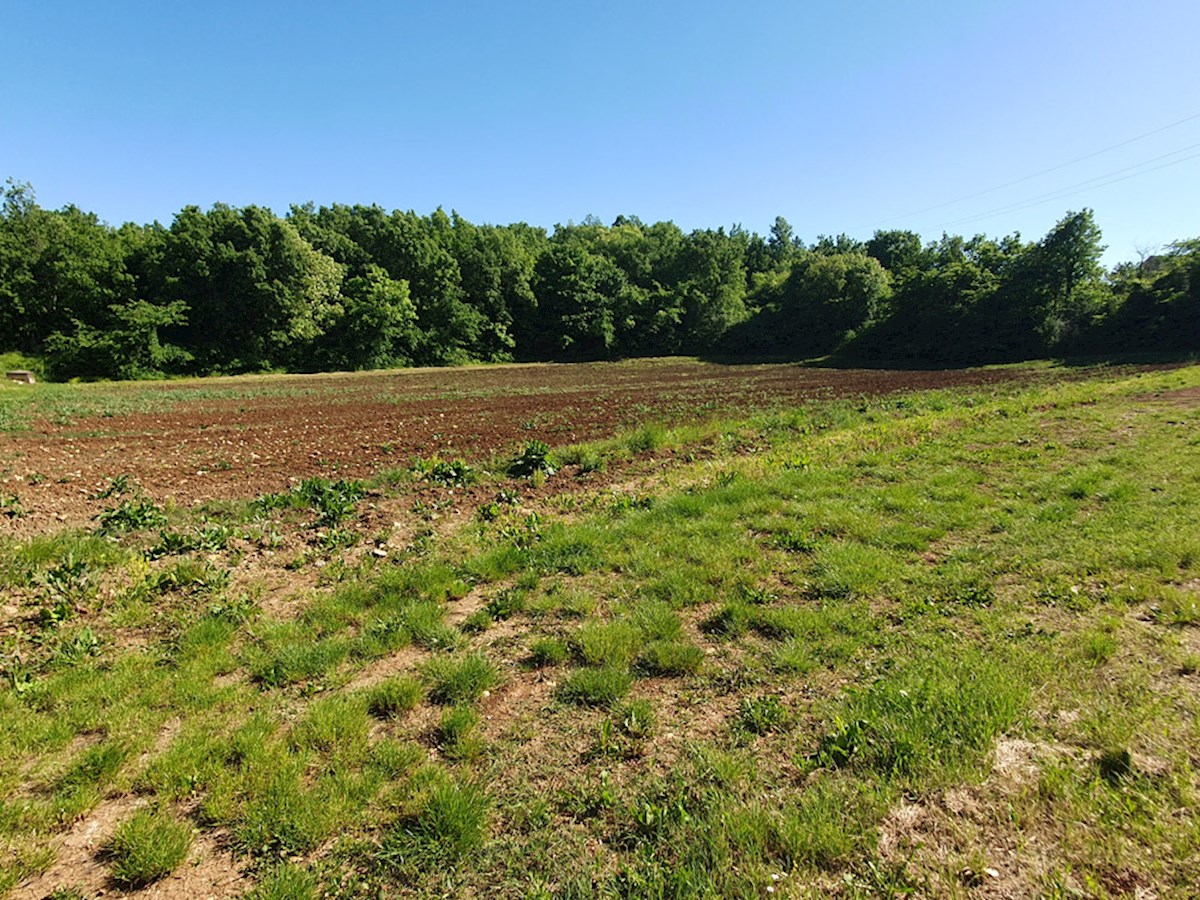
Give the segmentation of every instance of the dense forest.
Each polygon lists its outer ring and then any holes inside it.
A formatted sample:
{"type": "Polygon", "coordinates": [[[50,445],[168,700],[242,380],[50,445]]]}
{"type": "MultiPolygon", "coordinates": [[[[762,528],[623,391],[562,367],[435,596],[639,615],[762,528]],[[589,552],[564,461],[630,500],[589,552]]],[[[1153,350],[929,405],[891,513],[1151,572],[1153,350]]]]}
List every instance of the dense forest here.
{"type": "Polygon", "coordinates": [[[552,233],[527,224],[475,225],[455,213],[388,212],[377,206],[293,206],[283,218],[262,207],[185,207],[169,226],[126,224],[116,229],[72,205],[56,211],[40,208],[30,186],[10,179],[0,191],[0,348],[40,357],[50,378],[135,378],[161,375],[352,369],[526,359],[579,360],[680,353],[801,358],[835,353],[850,359],[933,364],[997,362],[1052,355],[1200,350],[1200,239],[1178,241],[1156,255],[1104,271],[1100,231],[1090,210],[1068,213],[1042,240],[950,236],[926,243],[912,231],[879,231],[868,241],[822,236],[806,244],[780,216],[764,237],[739,227],[684,231],[671,222],[644,223],[634,216],[556,226],[552,233]]]}

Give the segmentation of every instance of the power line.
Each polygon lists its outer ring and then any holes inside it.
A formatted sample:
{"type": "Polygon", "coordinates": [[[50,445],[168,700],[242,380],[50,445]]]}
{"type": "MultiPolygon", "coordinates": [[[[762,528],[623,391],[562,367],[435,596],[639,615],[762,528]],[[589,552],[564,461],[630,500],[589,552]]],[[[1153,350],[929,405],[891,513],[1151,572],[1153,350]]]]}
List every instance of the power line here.
{"type": "Polygon", "coordinates": [[[1057,199],[1063,199],[1096,187],[1100,187],[1150,172],[1195,158],[1196,154],[1118,178],[1113,177],[1155,163],[1200,147],[1199,142],[1156,157],[1128,166],[1117,169],[1074,184],[990,210],[943,223],[939,228],[944,228],[994,216],[1006,212],[1024,209],[1057,199]]]}
{"type": "Polygon", "coordinates": [[[1195,120],[1200,118],[1200,113],[1195,113],[1184,118],[1140,134],[1133,137],[1023,177],[977,192],[902,215],[879,221],[880,225],[920,215],[993,193],[1031,180],[1139,141],[1195,120]]]}

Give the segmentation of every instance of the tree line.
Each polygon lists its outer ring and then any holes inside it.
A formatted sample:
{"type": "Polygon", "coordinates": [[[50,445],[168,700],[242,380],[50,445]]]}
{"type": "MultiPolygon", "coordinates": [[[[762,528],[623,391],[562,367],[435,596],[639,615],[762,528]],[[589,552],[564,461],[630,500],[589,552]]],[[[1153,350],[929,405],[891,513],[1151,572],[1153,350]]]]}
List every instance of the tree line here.
{"type": "Polygon", "coordinates": [[[780,216],[765,237],[738,227],[684,231],[670,221],[651,224],[623,215],[608,226],[593,218],[547,230],[525,224],[477,225],[440,209],[428,215],[358,205],[294,206],[282,217],[263,207],[185,207],[170,224],[110,226],[73,205],[52,211],[39,206],[30,185],[8,180],[0,192],[0,348],[41,357],[51,378],[126,378],[281,370],[313,371],[514,360],[581,360],[680,353],[804,357],[836,353],[852,358],[943,364],[998,362],[1051,355],[1200,350],[1200,239],[1178,241],[1157,254],[1104,271],[1100,231],[1090,210],[1068,213],[1042,240],[950,236],[928,243],[909,230],[877,231],[869,241],[823,236],[806,244],[780,216]]]}

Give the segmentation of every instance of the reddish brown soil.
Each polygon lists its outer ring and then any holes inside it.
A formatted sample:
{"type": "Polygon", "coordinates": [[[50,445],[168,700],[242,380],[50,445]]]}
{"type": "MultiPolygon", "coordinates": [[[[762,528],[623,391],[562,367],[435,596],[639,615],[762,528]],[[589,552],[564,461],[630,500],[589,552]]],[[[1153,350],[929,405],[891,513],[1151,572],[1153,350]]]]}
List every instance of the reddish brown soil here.
{"type": "Polygon", "coordinates": [[[681,360],[658,360],[633,363],[548,364],[241,379],[212,379],[203,383],[223,392],[226,399],[173,401],[171,395],[196,388],[195,382],[137,386],[138,391],[153,393],[158,412],[82,418],[61,425],[39,420],[30,431],[0,435],[0,456],[8,466],[2,491],[16,495],[26,515],[0,519],[0,532],[40,532],[56,523],[83,522],[100,508],[88,496],[113,475],[128,474],[158,501],[188,505],[212,499],[250,497],[286,488],[292,480],[319,474],[329,477],[362,477],[388,466],[407,466],[414,457],[457,456],[477,459],[508,451],[535,437],[553,445],[602,438],[647,421],[676,423],[828,398],[991,383],[1035,377],[1026,369],[914,371],[824,369],[785,364],[728,366],[681,360]]]}

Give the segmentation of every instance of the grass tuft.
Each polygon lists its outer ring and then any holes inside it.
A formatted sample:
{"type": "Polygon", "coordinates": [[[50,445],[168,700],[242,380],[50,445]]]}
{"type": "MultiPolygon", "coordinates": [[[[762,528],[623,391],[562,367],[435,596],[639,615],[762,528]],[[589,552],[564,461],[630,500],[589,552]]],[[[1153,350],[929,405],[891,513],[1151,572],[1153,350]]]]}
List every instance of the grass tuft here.
{"type": "Polygon", "coordinates": [[[142,887],[160,879],[174,871],[186,858],[193,839],[193,831],[190,825],[180,821],[164,810],[142,810],[119,825],[109,844],[110,868],[114,881],[123,886],[133,888],[142,887]]]}

